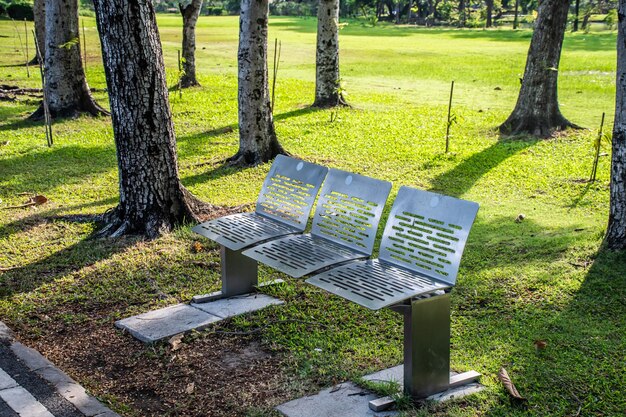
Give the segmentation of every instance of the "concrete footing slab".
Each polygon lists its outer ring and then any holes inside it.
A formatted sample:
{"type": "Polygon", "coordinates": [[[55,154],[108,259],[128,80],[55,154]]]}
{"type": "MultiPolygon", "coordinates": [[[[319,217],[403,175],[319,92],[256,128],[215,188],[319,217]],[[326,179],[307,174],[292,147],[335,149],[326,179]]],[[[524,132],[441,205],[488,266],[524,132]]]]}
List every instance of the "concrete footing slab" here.
{"type": "MultiPolygon", "coordinates": [[[[333,417],[337,416],[348,417],[354,417],[375,416],[382,417],[399,415],[397,411],[373,411],[369,405],[370,401],[378,400],[379,396],[361,388],[350,382],[347,382],[324,390],[317,394],[290,401],[275,408],[287,417],[333,417]]],[[[478,383],[473,383],[455,388],[430,396],[428,400],[441,402],[475,393],[481,391],[485,387],[478,383]]],[[[403,364],[395,367],[383,370],[363,377],[363,379],[374,382],[385,382],[390,381],[397,382],[402,390],[403,384],[403,364]]],[[[452,377],[457,373],[451,373],[452,377]]]]}
{"type": "Polygon", "coordinates": [[[116,327],[127,331],[136,338],[146,343],[150,343],[169,338],[177,334],[188,332],[192,330],[200,330],[215,322],[228,318],[258,310],[273,305],[283,304],[283,301],[264,294],[246,294],[246,295],[222,299],[211,302],[199,304],[179,304],[161,309],[152,311],[120,320],[115,323],[116,327]]]}

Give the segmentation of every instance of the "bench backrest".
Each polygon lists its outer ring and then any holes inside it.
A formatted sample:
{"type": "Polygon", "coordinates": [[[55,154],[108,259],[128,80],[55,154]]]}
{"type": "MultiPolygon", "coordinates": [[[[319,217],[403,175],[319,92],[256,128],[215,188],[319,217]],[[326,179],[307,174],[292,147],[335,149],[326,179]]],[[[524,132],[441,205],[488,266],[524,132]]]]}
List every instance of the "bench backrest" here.
{"type": "Polygon", "coordinates": [[[429,277],[451,285],[455,284],[462,255],[468,236],[479,207],[476,203],[434,193],[401,186],[389,215],[380,247],[380,259],[423,274],[429,277]]]}
{"type": "Polygon", "coordinates": [[[378,227],[387,198],[391,189],[391,183],[336,169],[331,169],[321,190],[313,221],[311,235],[327,239],[368,255],[372,253],[378,227]]]}
{"type": "Polygon", "coordinates": [[[302,231],[306,228],[307,222],[316,197],[327,173],[328,168],[282,155],[277,155],[264,182],[256,204],[256,213],[293,226],[302,231]]]}

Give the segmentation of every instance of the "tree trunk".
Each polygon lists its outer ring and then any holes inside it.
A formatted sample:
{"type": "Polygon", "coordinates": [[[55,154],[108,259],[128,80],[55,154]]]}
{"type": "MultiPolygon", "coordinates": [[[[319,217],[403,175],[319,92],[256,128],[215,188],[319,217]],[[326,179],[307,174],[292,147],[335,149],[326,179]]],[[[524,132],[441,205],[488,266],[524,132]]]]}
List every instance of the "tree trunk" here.
{"type": "Polygon", "coordinates": [[[278,142],[275,132],[269,96],[267,60],[267,47],[269,4],[268,0],[241,0],[241,7],[238,58],[238,110],[240,143],[239,152],[229,159],[230,163],[236,165],[254,165],[271,160],[278,154],[286,153],[278,142]]]}
{"type": "Polygon", "coordinates": [[[573,27],[572,31],[574,32],[578,31],[579,20],[580,0],[575,0],[575,14],[574,18],[573,27]]]}
{"type": "Polygon", "coordinates": [[[459,18],[458,27],[460,28],[465,26],[466,22],[466,0],[459,0],[458,13],[459,11],[459,18]]]}
{"type": "Polygon", "coordinates": [[[620,0],[618,4],[618,29],[617,52],[618,56],[617,67],[616,105],[612,141],[612,158],[610,192],[610,207],[608,227],[605,239],[608,247],[615,250],[626,250],[626,0],[620,0]]]}
{"type": "Polygon", "coordinates": [[[494,0],[486,0],[486,27],[488,28],[492,27],[492,16],[493,12],[494,0]]]}
{"type": "MultiPolygon", "coordinates": [[[[34,0],[33,9],[34,17],[35,39],[36,42],[42,57],[45,57],[45,0],[34,0]]],[[[39,63],[36,53],[35,56],[29,63],[29,65],[35,65],[39,63]]]]}
{"type": "Polygon", "coordinates": [[[340,76],[339,69],[339,38],[338,34],[339,26],[339,0],[319,0],[318,11],[317,44],[316,42],[316,79],[314,107],[327,108],[346,104],[339,87],[340,76]]]}
{"type": "Polygon", "coordinates": [[[199,84],[196,78],[195,57],[196,44],[195,39],[195,28],[202,6],[203,0],[193,0],[185,6],[181,1],[179,6],[183,19],[183,32],[182,47],[183,67],[184,73],[181,78],[180,83],[181,87],[185,88],[193,86],[198,86],[199,84]]]}
{"type": "Polygon", "coordinates": [[[138,233],[153,238],[186,220],[198,221],[198,210],[208,208],[192,196],[180,183],[178,175],[176,144],[168,96],[162,51],[152,2],[148,0],[95,0],[94,2],[111,108],[113,129],[118,160],[120,201],[116,209],[103,216],[106,224],[99,235],[116,237],[128,233],[138,233]]]}
{"type": "MultiPolygon", "coordinates": [[[[46,94],[50,113],[53,118],[66,117],[75,117],[81,112],[88,112],[93,115],[105,115],[109,113],[98,105],[93,98],[87,84],[81,56],[79,36],[78,0],[62,0],[58,1],[46,1],[45,10],[45,60],[46,94]]],[[[43,105],[40,105],[39,109],[31,115],[31,119],[39,119],[43,117],[43,105]]]]}
{"type": "Polygon", "coordinates": [[[513,25],[513,29],[517,29],[518,27],[518,22],[519,4],[519,0],[515,0],[514,18],[513,25]]]}
{"type": "Polygon", "coordinates": [[[518,134],[528,134],[540,137],[548,137],[556,130],[560,130],[570,127],[576,127],[561,114],[558,103],[557,92],[558,69],[564,33],[566,28],[569,0],[543,0],[540,4],[535,28],[528,53],[524,76],[516,105],[513,111],[506,121],[499,127],[501,133],[513,135],[518,134]]]}

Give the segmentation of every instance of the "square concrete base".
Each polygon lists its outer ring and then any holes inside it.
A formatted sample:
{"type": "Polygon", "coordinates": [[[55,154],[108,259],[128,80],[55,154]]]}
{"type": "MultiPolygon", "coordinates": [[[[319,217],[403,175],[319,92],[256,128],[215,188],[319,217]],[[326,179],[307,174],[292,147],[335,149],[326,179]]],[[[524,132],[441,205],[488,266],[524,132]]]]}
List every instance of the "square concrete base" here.
{"type": "Polygon", "coordinates": [[[273,305],[283,304],[283,301],[263,294],[249,294],[201,304],[180,304],[149,312],[117,321],[115,325],[119,328],[127,331],[136,338],[146,343],[151,343],[193,330],[199,330],[211,324],[227,318],[255,311],[273,305]]]}
{"type": "MultiPolygon", "coordinates": [[[[399,412],[391,411],[373,411],[369,405],[370,401],[375,401],[379,399],[377,395],[369,392],[351,383],[344,383],[332,388],[326,389],[315,395],[294,400],[276,407],[278,411],[288,417],[333,417],[337,416],[348,417],[379,416],[396,416],[399,412]]],[[[482,390],[485,387],[477,383],[472,383],[436,394],[427,399],[434,401],[444,401],[454,398],[459,398],[482,390]]],[[[403,365],[393,367],[362,377],[366,380],[383,382],[392,381],[399,383],[401,390],[403,386],[403,365]]],[[[452,377],[457,373],[451,373],[452,377]]]]}

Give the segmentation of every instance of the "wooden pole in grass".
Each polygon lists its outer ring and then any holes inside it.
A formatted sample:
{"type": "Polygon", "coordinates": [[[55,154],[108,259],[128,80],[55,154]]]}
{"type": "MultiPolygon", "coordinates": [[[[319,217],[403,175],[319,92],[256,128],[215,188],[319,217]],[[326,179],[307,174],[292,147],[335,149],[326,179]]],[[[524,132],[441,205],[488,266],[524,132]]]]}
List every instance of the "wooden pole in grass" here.
{"type": "Polygon", "coordinates": [[[28,56],[29,58],[29,47],[28,40],[29,36],[28,32],[26,19],[24,19],[25,40],[26,54],[25,52],[26,58],[26,63],[27,77],[30,78],[29,61],[28,56]]]}
{"type": "Polygon", "coordinates": [[[275,99],[275,91],[276,81],[279,63],[280,57],[281,44],[276,37],[275,41],[274,60],[272,88],[271,101],[270,106],[272,113],[274,109],[275,99]]]}
{"type": "Polygon", "coordinates": [[[51,123],[51,117],[49,109],[46,91],[46,85],[44,69],[43,58],[36,39],[35,31],[33,30],[33,34],[35,42],[36,53],[39,64],[40,74],[41,74],[42,90],[43,94],[42,101],[44,113],[45,130],[47,143],[50,148],[53,144],[53,139],[51,123]]]}
{"type": "Polygon", "coordinates": [[[83,48],[83,57],[84,65],[83,63],[85,74],[87,70],[87,52],[86,45],[85,28],[84,21],[82,21],[82,28],[83,48]]]}
{"type": "Polygon", "coordinates": [[[595,182],[599,160],[601,143],[603,131],[603,127],[605,118],[605,114],[603,111],[602,115],[601,122],[597,137],[595,143],[595,154],[593,163],[592,170],[589,182],[595,182]]]}
{"type": "Polygon", "coordinates": [[[445,153],[448,153],[449,149],[449,134],[451,123],[451,109],[453,94],[454,85],[454,81],[452,81],[451,84],[450,94],[449,98],[449,102],[447,120],[446,134],[445,153]]]}

